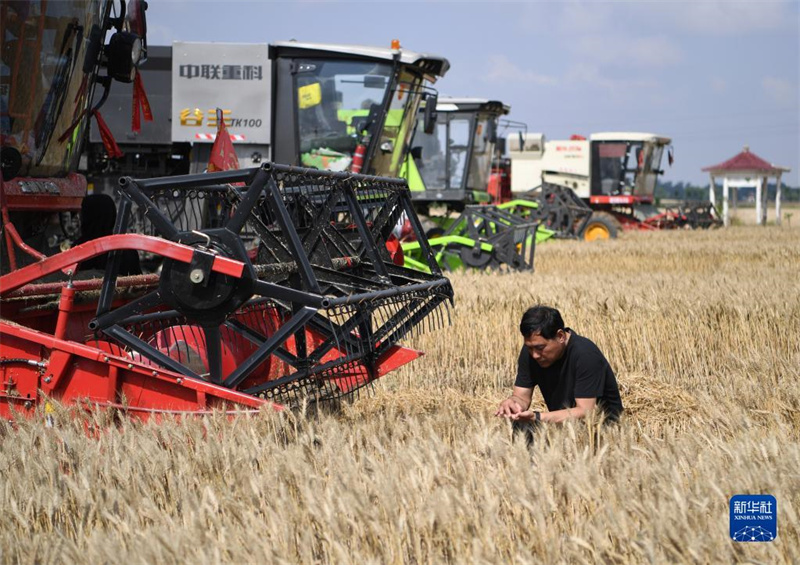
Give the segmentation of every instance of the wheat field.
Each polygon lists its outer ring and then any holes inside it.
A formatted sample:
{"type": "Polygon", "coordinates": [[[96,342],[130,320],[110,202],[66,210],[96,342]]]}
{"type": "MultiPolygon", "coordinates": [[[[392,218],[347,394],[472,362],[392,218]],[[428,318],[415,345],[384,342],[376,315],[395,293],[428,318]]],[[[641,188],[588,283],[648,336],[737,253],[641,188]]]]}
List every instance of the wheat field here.
{"type": "Polygon", "coordinates": [[[93,434],[59,407],[52,429],[39,418],[13,426],[0,422],[0,561],[7,563],[516,563],[799,563],[800,549],[800,228],[742,227],[706,232],[632,233],[607,243],[554,242],[538,248],[535,274],[455,274],[456,303],[450,328],[411,340],[426,356],[387,377],[338,413],[317,415],[267,413],[231,421],[221,416],[164,423],[108,422],[109,414],[92,415],[93,434]],[[544,429],[532,450],[512,440],[508,424],[491,416],[496,405],[511,389],[520,339],[516,329],[522,310],[537,302],[559,307],[568,325],[598,343],[616,371],[626,412],[622,424],[607,430],[587,421],[544,429]],[[735,543],[728,536],[729,499],[733,494],[774,494],[778,507],[778,539],[769,543],[735,543]]]}

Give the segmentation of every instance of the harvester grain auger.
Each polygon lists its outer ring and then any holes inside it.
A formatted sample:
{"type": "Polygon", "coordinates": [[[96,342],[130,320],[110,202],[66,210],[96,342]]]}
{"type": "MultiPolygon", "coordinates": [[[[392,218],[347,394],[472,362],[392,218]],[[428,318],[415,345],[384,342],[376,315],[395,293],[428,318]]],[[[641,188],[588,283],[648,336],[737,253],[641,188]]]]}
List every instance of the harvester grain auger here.
{"type": "Polygon", "coordinates": [[[84,400],[96,405],[124,407],[129,413],[145,417],[154,412],[194,412],[223,407],[249,410],[270,404],[286,406],[335,400],[348,396],[388,372],[420,355],[398,343],[413,331],[445,325],[453,291],[448,280],[442,276],[413,209],[406,185],[402,180],[295,168],[269,163],[255,169],[142,180],[122,179],[120,204],[114,234],[88,242],[0,277],[0,342],[0,415],[31,409],[47,395],[68,402],[84,400]],[[404,268],[391,232],[402,215],[410,220],[431,275],[404,268]],[[131,248],[161,264],[156,275],[118,276],[121,252],[131,248]],[[79,262],[108,253],[104,277],[81,279],[79,262]],[[142,233],[128,233],[136,218],[142,233]],[[60,282],[41,282],[63,271],[60,282]]]}

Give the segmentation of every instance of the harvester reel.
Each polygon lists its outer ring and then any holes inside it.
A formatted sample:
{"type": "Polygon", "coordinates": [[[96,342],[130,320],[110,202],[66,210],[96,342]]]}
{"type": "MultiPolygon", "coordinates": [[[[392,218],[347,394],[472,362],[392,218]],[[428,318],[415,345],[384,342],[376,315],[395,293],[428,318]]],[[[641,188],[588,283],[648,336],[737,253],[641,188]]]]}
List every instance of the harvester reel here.
{"type": "MultiPolygon", "coordinates": [[[[441,266],[449,270],[459,267],[479,269],[497,269],[505,267],[511,270],[533,270],[533,263],[535,248],[535,240],[538,224],[500,209],[492,205],[467,205],[458,218],[453,221],[444,234],[433,240],[433,246],[441,266]]],[[[413,243],[404,247],[409,250],[413,247],[413,243]]]]}
{"type": "MultiPolygon", "coordinates": [[[[132,354],[192,378],[207,378],[197,370],[206,365],[210,382],[288,403],[301,391],[316,397],[346,395],[380,376],[378,366],[398,341],[452,297],[452,289],[426,248],[433,275],[423,275],[394,265],[385,245],[399,216],[413,214],[407,188],[361,175],[340,175],[304,169],[285,168],[267,163],[259,169],[138,181],[127,178],[121,181],[122,199],[116,233],[127,232],[132,202],[143,214],[152,234],[194,248],[191,263],[164,259],[158,288],[122,306],[111,309],[118,264],[111,254],[95,319],[89,326],[119,343],[132,354]],[[179,206],[201,209],[193,215],[222,228],[179,230],[159,205],[165,194],[182,201],[179,206]],[[212,266],[219,256],[237,261],[244,266],[240,277],[213,271],[212,266]],[[270,366],[281,363],[287,369],[277,376],[270,366]],[[244,241],[255,242],[259,247],[248,252],[244,241]],[[245,183],[243,188],[213,183],[245,183]]],[[[414,231],[425,240],[418,219],[413,215],[414,231]]]]}
{"type": "Polygon", "coordinates": [[[571,189],[550,183],[543,183],[542,186],[523,195],[523,199],[538,203],[536,208],[517,209],[516,213],[523,213],[533,220],[540,222],[546,228],[554,231],[556,237],[567,238],[580,238],[592,214],[592,209],[575,194],[571,189]]]}

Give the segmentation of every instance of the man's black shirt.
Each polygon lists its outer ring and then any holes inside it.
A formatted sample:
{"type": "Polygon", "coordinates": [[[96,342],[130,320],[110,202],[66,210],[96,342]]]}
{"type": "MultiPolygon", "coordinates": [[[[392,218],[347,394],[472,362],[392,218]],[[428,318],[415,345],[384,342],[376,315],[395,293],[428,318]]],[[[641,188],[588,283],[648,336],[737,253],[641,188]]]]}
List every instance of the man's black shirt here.
{"type": "Polygon", "coordinates": [[[599,407],[604,410],[609,420],[617,420],[623,409],[616,378],[607,360],[597,346],[590,340],[577,334],[567,327],[566,329],[571,334],[563,356],[549,367],[543,368],[531,357],[527,348],[523,346],[519,356],[515,386],[526,388],[539,387],[549,410],[553,411],[576,407],[576,398],[596,398],[599,407]]]}

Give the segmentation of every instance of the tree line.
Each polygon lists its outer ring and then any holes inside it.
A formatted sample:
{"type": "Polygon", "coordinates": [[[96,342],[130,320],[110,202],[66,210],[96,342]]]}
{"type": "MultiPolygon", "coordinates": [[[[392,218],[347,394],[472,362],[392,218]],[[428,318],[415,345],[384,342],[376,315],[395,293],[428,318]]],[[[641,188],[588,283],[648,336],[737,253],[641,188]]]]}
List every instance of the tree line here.
{"type": "MultiPolygon", "coordinates": [[[[659,200],[708,200],[709,183],[698,185],[687,182],[661,181],[657,186],[654,196],[659,200]]],[[[791,187],[782,182],[782,202],[800,202],[800,187],[791,187]]],[[[742,203],[755,200],[755,187],[739,188],[738,201],[742,203]]],[[[776,195],[777,183],[773,182],[767,185],[768,199],[774,200],[776,195]]],[[[722,186],[721,182],[716,185],[716,195],[719,202],[722,197],[722,186]]]]}

